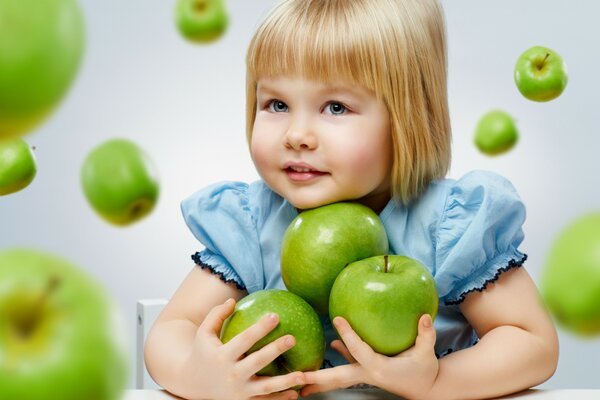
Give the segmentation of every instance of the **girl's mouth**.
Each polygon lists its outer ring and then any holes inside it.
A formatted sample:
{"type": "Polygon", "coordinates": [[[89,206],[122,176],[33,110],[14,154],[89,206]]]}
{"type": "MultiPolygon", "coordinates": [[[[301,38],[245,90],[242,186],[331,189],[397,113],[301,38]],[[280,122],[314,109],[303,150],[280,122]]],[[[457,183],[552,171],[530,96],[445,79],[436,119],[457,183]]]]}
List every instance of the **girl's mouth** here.
{"type": "Polygon", "coordinates": [[[320,171],[310,168],[302,166],[287,166],[284,170],[290,180],[297,182],[307,182],[328,174],[328,173],[320,171]]]}

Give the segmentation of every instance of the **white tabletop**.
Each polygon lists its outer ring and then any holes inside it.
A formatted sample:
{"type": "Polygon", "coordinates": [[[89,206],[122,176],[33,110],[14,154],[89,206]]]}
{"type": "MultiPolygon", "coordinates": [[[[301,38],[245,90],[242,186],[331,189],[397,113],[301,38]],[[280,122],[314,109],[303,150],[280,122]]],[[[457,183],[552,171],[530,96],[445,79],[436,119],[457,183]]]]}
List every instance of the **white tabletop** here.
{"type": "MultiPolygon", "coordinates": [[[[539,390],[533,389],[510,396],[500,398],[503,399],[549,400],[600,400],[600,390],[539,390]]],[[[309,397],[312,400],[347,400],[398,400],[400,398],[375,389],[348,389],[320,394],[309,397]]],[[[170,395],[166,392],[158,390],[130,390],[125,393],[123,400],[171,400],[179,398],[170,395]]]]}

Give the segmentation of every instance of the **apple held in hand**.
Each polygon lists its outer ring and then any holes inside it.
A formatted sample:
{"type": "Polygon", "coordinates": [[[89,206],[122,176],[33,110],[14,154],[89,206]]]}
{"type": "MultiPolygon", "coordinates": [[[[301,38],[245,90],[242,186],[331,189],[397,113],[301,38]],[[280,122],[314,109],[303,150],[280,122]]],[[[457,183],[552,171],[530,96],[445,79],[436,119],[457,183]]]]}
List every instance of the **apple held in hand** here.
{"type": "Polygon", "coordinates": [[[552,100],[559,96],[564,90],[567,84],[568,80],[567,66],[561,57],[554,51],[548,48],[541,46],[534,46],[525,51],[518,59],[514,71],[514,78],[518,89],[523,96],[530,100],[540,102],[544,102],[552,100]]]}
{"type": "Polygon", "coordinates": [[[323,328],[317,315],[310,305],[293,293],[283,290],[270,289],[255,292],[247,296],[238,302],[233,313],[224,323],[221,334],[221,340],[225,343],[260,320],[264,316],[272,312],[279,316],[279,325],[266,336],[259,341],[249,350],[248,354],[258,350],[266,345],[283,336],[290,334],[296,338],[296,345],[284,353],[257,374],[272,376],[286,374],[293,371],[307,371],[318,370],[321,366],[324,358],[325,346],[325,338],[323,328]]]}
{"type": "Polygon", "coordinates": [[[177,26],[181,34],[187,39],[193,42],[206,43],[214,41],[221,37],[227,28],[229,19],[227,13],[223,0],[179,0],[176,7],[175,13],[177,26]]]}
{"type": "Polygon", "coordinates": [[[1,399],[42,400],[54,399],[67,400],[93,399],[98,400],[118,400],[127,381],[127,351],[122,342],[125,332],[121,330],[123,321],[121,316],[102,288],[81,270],[61,259],[45,253],[25,250],[8,250],[0,252],[0,395],[1,399]]]}
{"type": "Polygon", "coordinates": [[[95,148],[86,158],[82,167],[81,180],[84,192],[90,204],[100,216],[111,223],[122,226],[130,224],[139,220],[151,212],[155,205],[159,194],[159,183],[154,164],[147,154],[133,142],[123,139],[112,139],[95,148]]]}
{"type": "Polygon", "coordinates": [[[541,285],[542,295],[548,308],[559,324],[572,332],[583,335],[600,335],[600,212],[581,217],[568,226],[561,232],[551,248],[542,274],[541,285]]]}
{"type": "Polygon", "coordinates": [[[76,0],[0,0],[0,138],[21,135],[28,132],[46,119],[62,98],[71,84],[78,70],[84,49],[84,23],[82,14],[76,0]]]}
{"type": "Polygon", "coordinates": [[[304,299],[315,308],[318,313],[328,314],[329,294],[334,281],[343,268],[355,261],[377,255],[388,254],[388,239],[383,225],[377,215],[369,208],[358,203],[340,202],[301,212],[292,222],[285,232],[282,244],[281,264],[283,281],[287,288],[304,299]]]}
{"type": "Polygon", "coordinates": [[[26,142],[19,138],[0,139],[0,195],[7,195],[22,190],[30,184],[36,175],[37,170],[35,157],[33,151],[26,142]]]}
{"type": "Polygon", "coordinates": [[[345,318],[357,334],[378,353],[390,356],[400,353],[413,345],[417,336],[418,322],[422,315],[429,314],[434,319],[437,314],[438,302],[438,294],[434,280],[428,269],[416,260],[405,256],[392,255],[373,257],[355,262],[346,267],[337,278],[331,291],[329,310],[331,320],[338,316],[345,318]]]}
{"type": "Polygon", "coordinates": [[[477,124],[475,131],[475,137],[474,141],[477,148],[483,153],[487,155],[498,155],[506,152],[512,149],[518,140],[518,131],[514,119],[506,112],[499,110],[492,110],[484,115],[477,124]]]}

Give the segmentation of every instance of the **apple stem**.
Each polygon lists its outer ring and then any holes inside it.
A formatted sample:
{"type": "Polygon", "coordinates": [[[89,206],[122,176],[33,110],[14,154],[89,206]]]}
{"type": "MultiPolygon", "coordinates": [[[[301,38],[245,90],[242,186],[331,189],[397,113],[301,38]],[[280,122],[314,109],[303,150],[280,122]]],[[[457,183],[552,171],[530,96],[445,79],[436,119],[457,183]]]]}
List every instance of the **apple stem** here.
{"type": "Polygon", "coordinates": [[[57,289],[60,284],[60,279],[56,276],[52,276],[48,281],[46,287],[43,292],[33,305],[31,310],[23,321],[20,327],[19,331],[22,337],[26,338],[31,334],[35,327],[40,312],[44,304],[47,300],[50,295],[57,289]]]}
{"type": "Polygon", "coordinates": [[[388,271],[388,255],[385,255],[384,258],[384,272],[387,273],[388,271]]]}
{"type": "Polygon", "coordinates": [[[550,53],[546,53],[545,57],[541,63],[537,66],[538,70],[541,71],[543,69],[546,62],[550,55],[550,53]]]}

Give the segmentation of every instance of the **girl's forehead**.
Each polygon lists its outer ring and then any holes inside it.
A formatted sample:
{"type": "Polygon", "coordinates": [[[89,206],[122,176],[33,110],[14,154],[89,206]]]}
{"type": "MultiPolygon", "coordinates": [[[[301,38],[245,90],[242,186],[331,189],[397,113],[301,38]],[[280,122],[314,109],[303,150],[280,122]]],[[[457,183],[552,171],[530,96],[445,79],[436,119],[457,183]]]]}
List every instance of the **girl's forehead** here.
{"type": "Polygon", "coordinates": [[[359,96],[372,95],[372,91],[360,84],[352,80],[347,80],[339,79],[330,81],[320,80],[304,77],[300,75],[280,75],[271,77],[259,77],[257,80],[257,90],[276,90],[294,87],[301,87],[325,94],[347,93],[359,96]]]}

